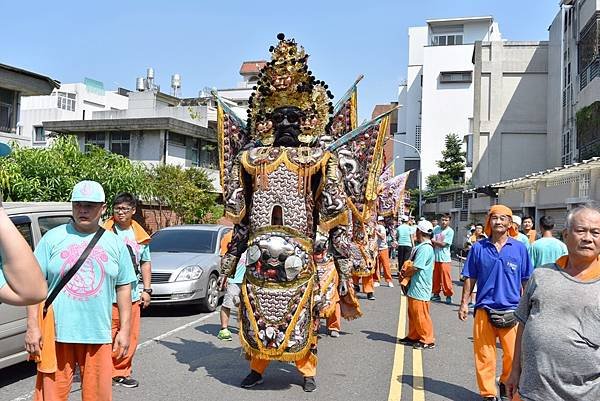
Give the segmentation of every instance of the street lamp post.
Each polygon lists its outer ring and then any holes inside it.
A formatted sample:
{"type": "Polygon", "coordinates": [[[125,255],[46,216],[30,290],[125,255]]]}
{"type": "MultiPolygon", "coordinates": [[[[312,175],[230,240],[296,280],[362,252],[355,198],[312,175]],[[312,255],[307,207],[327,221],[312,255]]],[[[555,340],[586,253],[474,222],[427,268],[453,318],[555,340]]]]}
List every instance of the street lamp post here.
{"type": "MultiPolygon", "coordinates": [[[[418,155],[419,161],[420,162],[418,172],[418,178],[419,200],[419,212],[422,216],[423,215],[422,210],[422,178],[421,174],[422,164],[421,152],[414,146],[408,143],[399,140],[394,138],[389,138],[391,141],[402,144],[411,148],[415,150],[418,155]]],[[[394,160],[399,156],[397,156],[392,160],[394,160]]]]}

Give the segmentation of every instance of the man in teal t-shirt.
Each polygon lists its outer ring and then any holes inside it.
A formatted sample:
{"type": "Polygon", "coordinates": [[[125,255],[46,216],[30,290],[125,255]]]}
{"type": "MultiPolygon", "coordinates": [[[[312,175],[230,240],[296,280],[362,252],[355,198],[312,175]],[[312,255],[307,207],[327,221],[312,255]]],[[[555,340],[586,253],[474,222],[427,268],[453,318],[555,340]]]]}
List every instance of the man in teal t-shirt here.
{"type": "Polygon", "coordinates": [[[433,282],[433,276],[435,256],[431,242],[431,238],[433,230],[432,224],[427,220],[423,220],[418,222],[416,234],[419,244],[414,248],[412,257],[414,272],[410,281],[407,293],[409,329],[408,335],[400,341],[406,345],[411,345],[418,348],[430,349],[435,347],[435,342],[432,322],[429,310],[430,306],[430,299],[433,282]]]}
{"type": "MultiPolygon", "coordinates": [[[[34,398],[67,401],[73,380],[72,369],[77,363],[81,368],[81,380],[82,398],[100,401],[109,401],[112,397],[111,369],[113,352],[120,358],[127,354],[129,346],[131,303],[131,283],[135,278],[131,259],[124,242],[111,232],[104,232],[80,268],[58,294],[51,306],[54,318],[56,371],[50,373],[38,370],[34,398]],[[111,331],[112,303],[115,293],[121,319],[120,331],[113,337],[111,331]]],[[[73,210],[73,222],[55,228],[47,232],[37,245],[35,255],[46,278],[50,293],[70,268],[74,265],[99,229],[99,220],[106,208],[104,191],[99,183],[92,181],[82,181],[75,185],[71,198],[73,210]]],[[[42,355],[41,342],[46,348],[50,339],[42,337],[38,320],[39,306],[30,306],[27,311],[28,315],[26,339],[26,349],[30,354],[48,356],[45,351],[42,355]]]]}
{"type": "Polygon", "coordinates": [[[433,237],[431,241],[434,248],[435,256],[435,263],[433,279],[432,301],[441,301],[440,293],[442,290],[446,298],[446,303],[451,305],[453,292],[453,284],[451,274],[451,246],[453,242],[454,230],[449,226],[451,217],[449,214],[443,214],[440,220],[440,225],[433,229],[433,237]]]}
{"type": "Polygon", "coordinates": [[[562,256],[568,253],[566,245],[561,241],[553,237],[552,232],[554,228],[554,222],[551,216],[542,216],[539,221],[542,232],[542,238],[536,240],[529,248],[529,253],[533,268],[535,268],[546,264],[553,263],[562,256]]]}

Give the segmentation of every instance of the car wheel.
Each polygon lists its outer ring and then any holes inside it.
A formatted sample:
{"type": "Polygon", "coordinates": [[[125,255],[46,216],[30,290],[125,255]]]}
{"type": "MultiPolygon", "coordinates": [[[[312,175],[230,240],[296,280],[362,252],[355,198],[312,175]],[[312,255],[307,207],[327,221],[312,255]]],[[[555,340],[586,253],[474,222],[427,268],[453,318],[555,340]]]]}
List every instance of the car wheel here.
{"type": "Polygon", "coordinates": [[[201,300],[200,307],[202,311],[207,312],[212,312],[217,309],[219,299],[218,278],[216,274],[211,274],[208,280],[206,297],[201,300]]]}

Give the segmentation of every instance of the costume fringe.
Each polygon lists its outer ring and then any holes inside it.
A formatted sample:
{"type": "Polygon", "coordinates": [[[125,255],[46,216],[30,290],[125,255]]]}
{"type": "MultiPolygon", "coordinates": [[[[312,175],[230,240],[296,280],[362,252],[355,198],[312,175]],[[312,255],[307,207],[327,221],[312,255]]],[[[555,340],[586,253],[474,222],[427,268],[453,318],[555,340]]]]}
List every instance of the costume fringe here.
{"type": "Polygon", "coordinates": [[[340,305],[341,315],[344,319],[349,320],[354,320],[364,315],[361,310],[360,305],[353,288],[349,286],[348,289],[348,293],[344,296],[340,298],[340,305]]]}
{"type": "MultiPolygon", "coordinates": [[[[284,351],[301,314],[302,309],[306,306],[309,313],[312,315],[312,305],[307,305],[312,299],[312,295],[314,283],[311,279],[300,285],[309,284],[284,335],[284,339],[280,347],[276,348],[266,348],[262,346],[262,342],[258,336],[258,327],[255,319],[252,313],[247,314],[254,333],[254,339],[258,346],[258,349],[252,347],[244,338],[244,331],[242,327],[242,308],[239,308],[240,334],[240,339],[242,347],[247,354],[254,358],[269,360],[277,360],[289,362],[298,360],[304,358],[309,351],[314,339],[314,334],[311,325],[312,321],[308,323],[308,340],[306,346],[299,351],[294,353],[290,353],[284,351]]],[[[245,307],[248,311],[252,311],[247,291],[246,282],[244,279],[242,290],[242,296],[245,307]]]]}
{"type": "Polygon", "coordinates": [[[347,225],[349,221],[348,214],[347,210],[340,213],[335,217],[326,221],[321,221],[319,224],[320,229],[324,232],[328,232],[332,229],[340,225],[347,225]]]}
{"type": "Polygon", "coordinates": [[[245,216],[246,212],[246,206],[244,206],[241,211],[237,214],[230,212],[232,211],[225,210],[225,217],[230,220],[234,224],[239,224],[245,216]]]}

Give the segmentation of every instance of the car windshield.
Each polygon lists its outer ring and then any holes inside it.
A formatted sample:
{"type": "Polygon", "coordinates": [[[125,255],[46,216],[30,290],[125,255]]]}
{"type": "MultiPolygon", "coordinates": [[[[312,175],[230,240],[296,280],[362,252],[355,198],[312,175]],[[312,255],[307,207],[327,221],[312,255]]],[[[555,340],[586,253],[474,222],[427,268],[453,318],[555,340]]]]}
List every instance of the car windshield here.
{"type": "Polygon", "coordinates": [[[150,248],[152,252],[166,252],[179,253],[183,252],[196,253],[215,253],[217,233],[216,231],[211,231],[191,229],[172,229],[170,230],[164,230],[156,232],[152,237],[150,248]]]}

